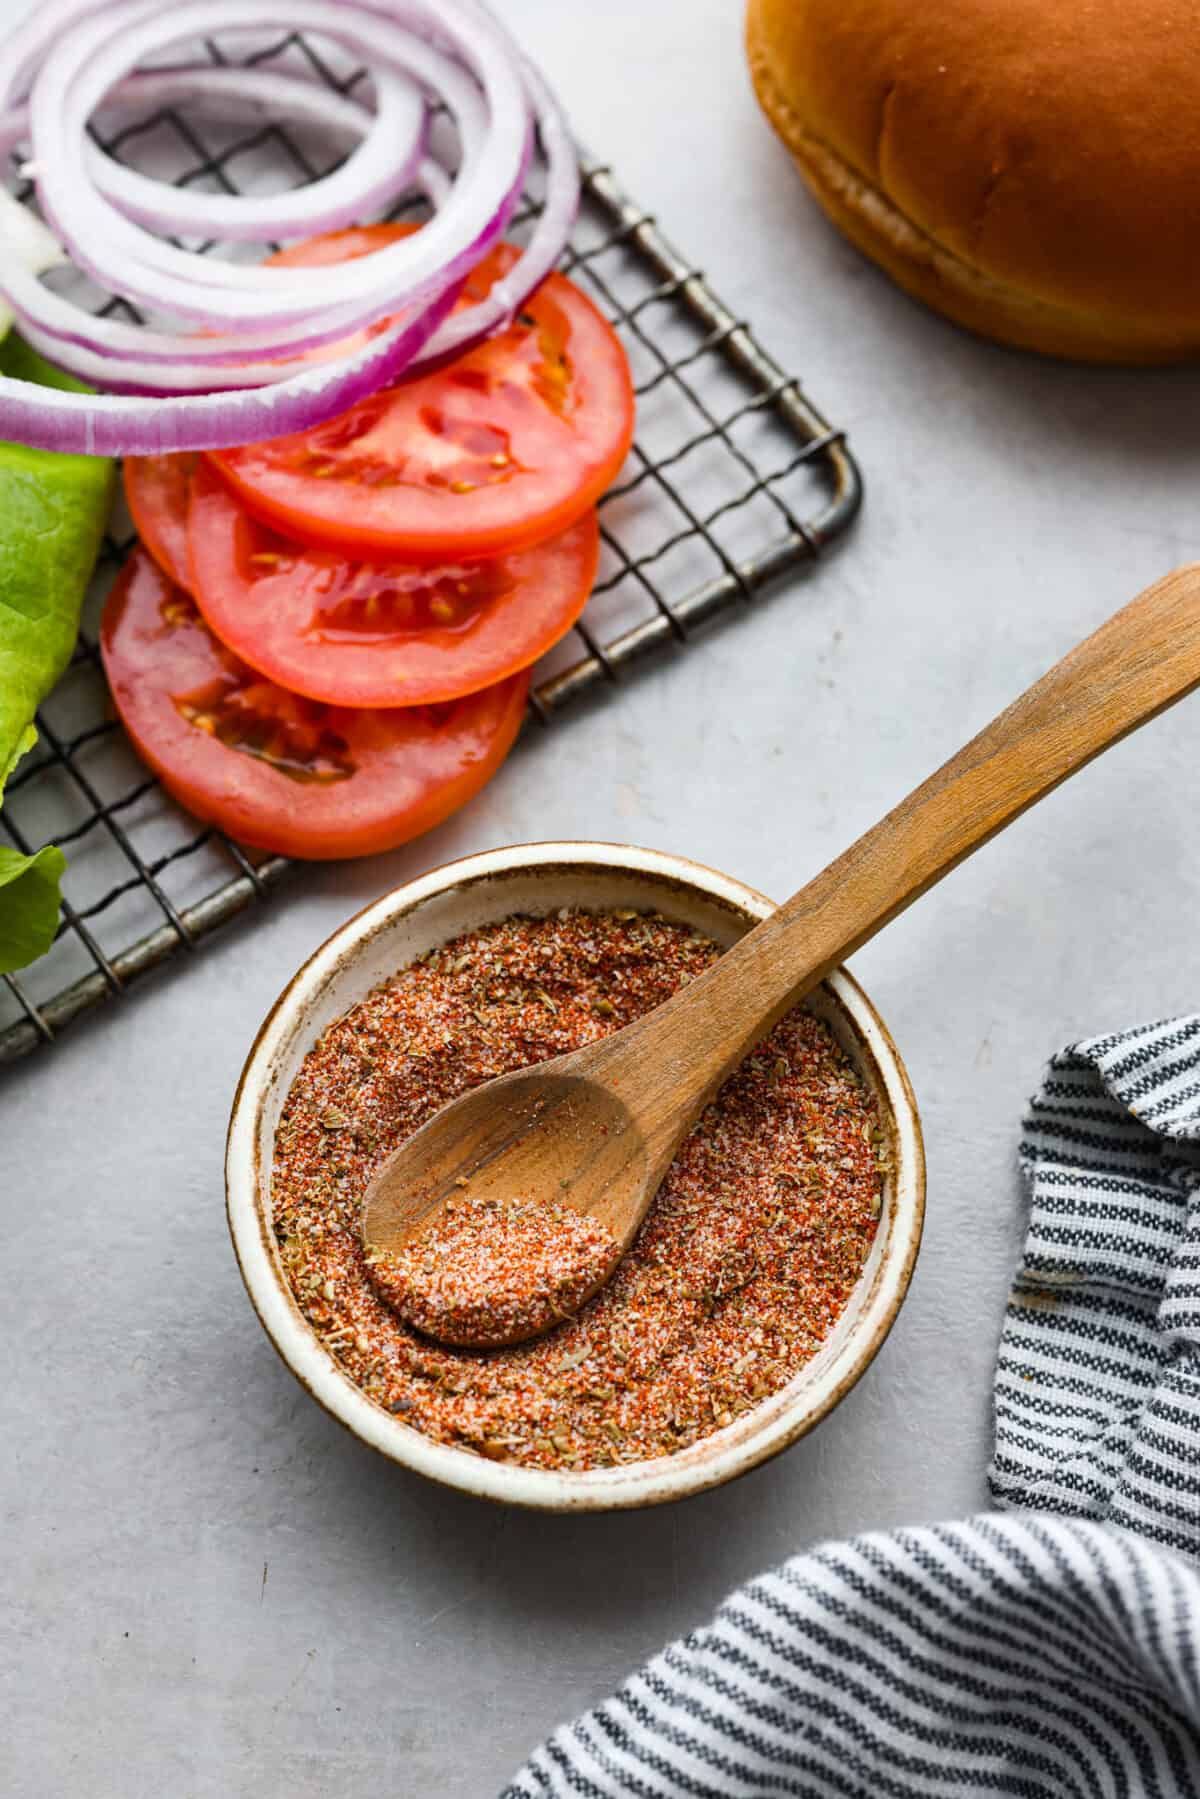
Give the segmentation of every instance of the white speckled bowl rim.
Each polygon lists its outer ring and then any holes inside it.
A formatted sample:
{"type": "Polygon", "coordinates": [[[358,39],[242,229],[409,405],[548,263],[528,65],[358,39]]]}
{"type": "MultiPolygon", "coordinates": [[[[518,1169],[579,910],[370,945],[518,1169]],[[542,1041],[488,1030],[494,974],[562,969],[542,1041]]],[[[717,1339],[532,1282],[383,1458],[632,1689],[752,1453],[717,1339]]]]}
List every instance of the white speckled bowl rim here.
{"type": "Polygon", "coordinates": [[[878,1097],[894,1164],[872,1253],[841,1318],[819,1353],[787,1385],[723,1429],[671,1456],[585,1472],[543,1471],[489,1460],[426,1437],[374,1403],[350,1380],[305,1319],[286,1281],[270,1217],[270,1178],[275,1124],[297,1067],[322,1030],[415,956],[458,933],[519,912],[544,914],[564,905],[652,908],[728,943],[774,909],[766,897],[728,876],[672,854],[603,843],[554,842],[493,850],[438,867],[377,900],[343,925],[299,970],[274,1005],[254,1042],[237,1089],[229,1128],[226,1164],[227,1212],[234,1248],[251,1301],[280,1356],[312,1396],[347,1428],[377,1451],[429,1479],[493,1501],[562,1512],[623,1509],[679,1499],[729,1481],[783,1450],[823,1419],[862,1375],[879,1350],[905,1296],[918,1250],[924,1214],[925,1169],[919,1115],[907,1074],[891,1037],[865,992],[845,970],[837,970],[809,1002],[830,1026],[878,1097]]]}

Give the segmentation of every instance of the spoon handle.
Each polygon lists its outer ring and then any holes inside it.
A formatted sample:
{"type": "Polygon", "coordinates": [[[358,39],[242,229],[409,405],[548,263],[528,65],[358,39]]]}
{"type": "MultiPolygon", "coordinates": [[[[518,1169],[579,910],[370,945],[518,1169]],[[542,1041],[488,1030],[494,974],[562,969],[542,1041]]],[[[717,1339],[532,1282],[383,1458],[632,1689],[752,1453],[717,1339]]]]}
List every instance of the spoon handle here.
{"type": "MultiPolygon", "coordinates": [[[[658,1034],[662,1076],[651,1109],[662,1116],[664,1154],[678,1136],[678,1094],[691,1084],[698,1096],[693,1118],[723,1079],[789,1008],[833,969],[983,843],[1098,754],[1200,685],[1200,563],[1173,572],[1149,587],[1071,652],[829,867],[726,953],[712,969],[643,1022],[658,1034]]],[[[620,1080],[620,1033],[614,1040],[613,1076],[620,1080]]],[[[638,1097],[644,1115],[648,1096],[643,1083],[638,1097]]]]}

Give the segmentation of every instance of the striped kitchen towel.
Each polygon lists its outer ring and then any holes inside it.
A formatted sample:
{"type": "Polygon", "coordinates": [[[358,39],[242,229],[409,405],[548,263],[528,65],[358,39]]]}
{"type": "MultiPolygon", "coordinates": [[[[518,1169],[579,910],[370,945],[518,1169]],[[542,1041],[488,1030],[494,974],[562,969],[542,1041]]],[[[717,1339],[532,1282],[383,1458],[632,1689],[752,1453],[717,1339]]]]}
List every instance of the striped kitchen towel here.
{"type": "Polygon", "coordinates": [[[1001,1339],[995,1382],[995,1447],[989,1482],[998,1502],[1109,1520],[1200,1561],[1200,1016],[1190,1016],[1076,1044],[1054,1058],[1024,1123],[1021,1159],[1029,1185],[1031,1217],[1001,1339]]]}
{"type": "Polygon", "coordinates": [[[996,1514],[959,1523],[868,1535],[801,1555],[733,1594],[708,1626],[677,1642],[628,1680],[612,1698],[550,1737],[507,1789],[502,1799],[927,1799],[981,1793],[1027,1799],[1196,1799],[1200,1792],[1200,1573],[1127,1533],[1092,1522],[996,1514]]]}
{"type": "Polygon", "coordinates": [[[1025,1122],[1021,1156],[1029,1187],[1031,1217],[997,1357],[992,1491],[1001,1504],[1072,1516],[988,1515],[955,1524],[868,1535],[801,1555],[733,1594],[709,1625],[672,1645],[593,1711],[555,1732],[511,1783],[501,1799],[914,1799],[977,1793],[1032,1799],[1200,1799],[1200,1220],[1200,1015],[1076,1044],[1053,1059],[1025,1122]]]}

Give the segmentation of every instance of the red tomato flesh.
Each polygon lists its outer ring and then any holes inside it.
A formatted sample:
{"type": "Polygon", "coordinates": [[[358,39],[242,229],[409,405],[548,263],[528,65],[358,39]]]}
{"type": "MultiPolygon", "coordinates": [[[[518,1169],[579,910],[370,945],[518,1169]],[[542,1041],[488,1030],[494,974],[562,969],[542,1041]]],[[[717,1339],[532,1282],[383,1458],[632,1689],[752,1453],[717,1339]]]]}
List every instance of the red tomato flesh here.
{"type": "MultiPolygon", "coordinates": [[[[363,552],[428,560],[484,558],[529,546],[564,530],[593,506],[623,463],[633,435],[634,395],[625,352],[608,322],[571,281],[552,273],[528,300],[510,326],[442,367],[374,394],[335,419],[305,432],[213,453],[213,459],[249,507],[287,533],[312,542],[330,542],[363,552]]],[[[347,258],[367,253],[412,228],[378,225],[314,240],[276,259],[300,265],[331,260],[331,247],[347,258]]],[[[459,304],[475,303],[513,265],[519,251],[499,244],[469,276],[459,304]]]]}
{"type": "Polygon", "coordinates": [[[594,511],[545,545],[485,562],[424,565],[393,561],[360,561],[330,549],[300,546],[257,521],[210,467],[202,462],[192,480],[190,508],[191,591],[208,624],[220,639],[262,674],[297,693],[335,705],[362,707],[403,706],[456,699],[528,667],[575,623],[590,593],[598,562],[599,534],[594,511]]]}
{"type": "Polygon", "coordinates": [[[189,485],[198,457],[193,453],[126,458],[123,467],[125,493],[131,515],[141,541],[165,573],[178,585],[189,586],[187,518],[189,485]]]}
{"type": "Polygon", "coordinates": [[[519,731],[528,681],[523,673],[452,704],[380,710],[327,707],[297,696],[261,678],[213,636],[189,598],[140,547],[131,552],[108,598],[100,630],[104,667],[120,716],[136,748],[180,804],[244,844],[290,856],[314,859],[350,857],[391,848],[439,824],[480,789],[502,761],[519,731]]]}

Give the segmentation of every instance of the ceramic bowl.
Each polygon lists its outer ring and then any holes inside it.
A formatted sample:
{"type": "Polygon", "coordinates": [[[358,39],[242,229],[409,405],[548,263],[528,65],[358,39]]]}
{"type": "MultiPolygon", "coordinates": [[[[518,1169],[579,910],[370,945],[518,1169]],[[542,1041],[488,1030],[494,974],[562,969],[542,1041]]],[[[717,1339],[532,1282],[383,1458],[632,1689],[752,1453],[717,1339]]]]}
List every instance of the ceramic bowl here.
{"type": "Polygon", "coordinates": [[[282,1359],[317,1401],[373,1449],[423,1476],[489,1500],[561,1512],[620,1509],[678,1499],[727,1482],[786,1448],[824,1418],[862,1375],[880,1348],[905,1296],[920,1241],[924,1204],[924,1159],[917,1106],[900,1056],[875,1008],[853,977],[838,969],[810,999],[877,1097],[892,1153],[880,1224],[868,1262],[837,1326],[818,1353],[787,1385],[719,1431],[671,1456],[584,1472],[544,1471],[491,1461],[427,1438],[367,1398],[324,1347],[292,1297],[279,1256],[271,1218],[273,1138],[282,1105],[300,1063],[324,1028],[411,960],[455,935],[516,913],[542,915],[563,906],[651,909],[729,944],[773,910],[765,896],[726,875],[669,854],[599,843],[550,843],[495,850],[435,869],[373,903],[336,931],[291,980],[262,1026],[245,1066],[234,1103],[227,1148],[227,1208],[234,1246],[251,1301],[282,1359]]]}

